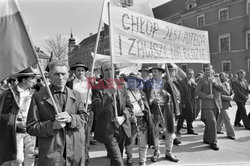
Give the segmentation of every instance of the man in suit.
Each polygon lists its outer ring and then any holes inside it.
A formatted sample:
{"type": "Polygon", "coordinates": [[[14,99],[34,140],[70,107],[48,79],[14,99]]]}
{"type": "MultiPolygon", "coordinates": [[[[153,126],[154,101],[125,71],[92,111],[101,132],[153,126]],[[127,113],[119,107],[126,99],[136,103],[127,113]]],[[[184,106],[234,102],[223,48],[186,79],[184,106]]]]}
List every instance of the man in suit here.
{"type": "Polygon", "coordinates": [[[234,140],[235,138],[235,134],[234,129],[230,121],[230,119],[227,112],[229,107],[231,107],[231,105],[230,103],[233,99],[233,93],[229,83],[227,80],[226,75],[226,73],[222,72],[221,72],[219,76],[220,76],[220,80],[222,84],[223,87],[223,91],[221,92],[222,108],[217,119],[217,134],[223,134],[222,130],[223,122],[225,125],[226,130],[227,134],[227,137],[234,140]]]}
{"type": "Polygon", "coordinates": [[[182,113],[178,121],[177,128],[177,133],[181,134],[180,133],[180,131],[183,125],[184,120],[186,119],[187,123],[187,133],[190,134],[198,135],[198,133],[194,132],[194,130],[192,124],[196,117],[195,102],[195,89],[197,85],[193,79],[194,73],[195,72],[191,69],[188,69],[187,72],[187,77],[182,80],[181,80],[180,84],[181,94],[181,101],[182,113]]]}
{"type": "Polygon", "coordinates": [[[248,100],[249,90],[248,84],[246,79],[245,78],[246,73],[245,72],[244,70],[239,70],[237,74],[238,75],[238,79],[234,82],[234,94],[235,92],[234,100],[236,103],[238,108],[236,113],[235,122],[234,120],[234,125],[239,127],[243,127],[240,121],[243,120],[244,125],[247,126],[247,121],[245,120],[247,116],[245,105],[247,100],[248,100]]]}
{"type": "Polygon", "coordinates": [[[105,145],[111,161],[111,166],[123,166],[123,161],[121,153],[123,149],[123,144],[124,146],[126,138],[131,138],[131,127],[130,118],[133,113],[132,111],[133,107],[129,99],[126,89],[121,82],[115,82],[112,78],[111,62],[105,62],[101,67],[102,74],[104,78],[99,80],[97,85],[92,86],[92,100],[93,110],[96,116],[96,120],[95,133],[94,138],[105,145]],[[117,108],[117,118],[115,111],[117,108]]]}
{"type": "Polygon", "coordinates": [[[80,165],[84,165],[85,161],[84,148],[84,126],[87,122],[87,112],[86,112],[79,92],[72,90],[65,86],[69,75],[69,68],[66,62],[57,60],[56,60],[49,63],[49,69],[51,84],[49,87],[50,89],[59,113],[57,114],[53,106],[53,103],[45,86],[41,90],[33,95],[27,119],[27,131],[29,134],[38,138],[38,147],[39,151],[38,158],[38,166],[43,166],[80,165]]]}
{"type": "MultiPolygon", "coordinates": [[[[67,83],[66,85],[70,88],[79,92],[81,96],[81,98],[84,104],[86,105],[87,94],[88,88],[88,81],[86,77],[86,72],[88,71],[88,67],[87,67],[82,63],[78,62],[72,66],[71,69],[75,75],[75,79],[72,80],[68,82],[67,83]]],[[[86,157],[85,162],[86,160],[85,166],[88,166],[89,164],[89,158],[90,140],[90,135],[92,127],[94,115],[91,108],[92,107],[91,105],[92,101],[91,100],[91,90],[89,90],[89,94],[88,101],[87,100],[88,106],[87,110],[89,117],[88,115],[88,120],[87,124],[85,128],[85,155],[86,157]]]]}
{"type": "Polygon", "coordinates": [[[158,161],[160,154],[159,139],[160,133],[164,133],[165,135],[165,146],[166,150],[165,155],[166,159],[171,160],[169,161],[177,162],[179,161],[176,156],[175,157],[172,153],[173,145],[173,141],[175,137],[174,130],[174,122],[173,103],[171,95],[167,91],[167,81],[161,77],[165,70],[159,66],[153,66],[150,70],[152,73],[153,78],[145,83],[144,90],[146,94],[147,99],[150,105],[150,107],[155,128],[155,140],[154,155],[150,159],[154,162],[158,161]]]}
{"type": "Polygon", "coordinates": [[[210,144],[210,147],[214,150],[219,150],[219,148],[217,145],[217,129],[216,118],[222,106],[221,101],[220,91],[224,90],[219,80],[218,80],[213,76],[214,70],[213,72],[212,66],[209,66],[205,68],[205,75],[200,81],[196,89],[196,94],[201,98],[202,102],[202,109],[201,107],[205,120],[205,127],[203,139],[203,143],[210,144]]]}

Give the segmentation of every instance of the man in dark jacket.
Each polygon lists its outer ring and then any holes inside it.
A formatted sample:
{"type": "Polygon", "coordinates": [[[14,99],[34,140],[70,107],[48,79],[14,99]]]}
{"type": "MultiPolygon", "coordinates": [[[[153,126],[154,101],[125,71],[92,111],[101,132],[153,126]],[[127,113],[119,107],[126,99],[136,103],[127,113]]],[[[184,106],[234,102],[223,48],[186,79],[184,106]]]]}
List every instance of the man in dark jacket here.
{"type": "Polygon", "coordinates": [[[171,160],[169,161],[177,162],[179,161],[176,156],[172,155],[173,143],[175,137],[174,128],[174,114],[173,109],[174,111],[173,101],[171,95],[168,91],[169,85],[166,80],[162,78],[162,75],[165,71],[162,67],[158,66],[153,66],[150,70],[152,73],[153,78],[145,83],[144,90],[145,91],[148,102],[150,105],[150,107],[154,124],[155,132],[155,140],[154,155],[150,159],[154,162],[158,161],[158,160],[160,156],[160,152],[159,141],[160,133],[164,133],[165,135],[165,144],[166,150],[165,155],[166,159],[171,160]]]}
{"type": "MultiPolygon", "coordinates": [[[[243,127],[240,121],[242,120],[244,121],[242,122],[247,124],[246,120],[245,120],[247,116],[245,105],[247,100],[248,100],[249,90],[248,83],[245,77],[246,74],[244,70],[239,70],[237,74],[238,74],[238,80],[234,82],[233,86],[234,94],[235,92],[234,100],[236,103],[238,108],[236,113],[234,125],[239,127],[243,127]]],[[[247,126],[246,124],[245,126],[247,126]]]]}
{"type": "Polygon", "coordinates": [[[195,72],[191,69],[188,69],[187,72],[187,77],[182,80],[181,80],[180,84],[181,94],[181,101],[182,113],[178,121],[177,128],[177,133],[181,134],[180,133],[180,131],[183,125],[184,120],[188,121],[187,122],[187,133],[196,135],[199,133],[194,132],[192,124],[196,117],[195,102],[195,89],[197,85],[193,79],[194,73],[195,72]]]}
{"type": "Polygon", "coordinates": [[[52,100],[49,96],[47,89],[43,87],[40,91],[34,94],[32,100],[29,111],[27,121],[27,131],[30,135],[37,136],[38,140],[38,146],[39,150],[38,159],[38,166],[59,166],[64,165],[77,166],[84,165],[85,161],[84,150],[84,130],[84,126],[87,121],[87,113],[84,109],[84,105],[81,99],[79,92],[72,90],[65,86],[69,75],[69,69],[66,63],[62,61],[53,61],[49,64],[51,84],[49,88],[50,88],[51,92],[56,104],[59,113],[57,114],[53,106],[52,100]]]}
{"type": "Polygon", "coordinates": [[[94,138],[105,145],[111,161],[111,166],[123,166],[123,161],[121,151],[124,148],[120,145],[124,145],[126,138],[131,138],[131,127],[130,118],[133,113],[132,111],[133,107],[130,101],[125,87],[118,82],[114,83],[112,77],[111,62],[105,62],[101,67],[102,74],[104,78],[99,80],[98,84],[92,87],[92,102],[94,113],[96,116],[95,134],[94,138]],[[117,108],[117,118],[115,111],[115,105],[117,108]]]}
{"type": "Polygon", "coordinates": [[[23,164],[26,166],[33,166],[35,162],[35,144],[36,140],[35,137],[29,135],[26,130],[26,121],[29,108],[31,102],[31,98],[35,90],[31,89],[36,82],[36,75],[31,68],[27,68],[16,75],[18,82],[18,84],[3,93],[0,98],[0,149],[1,147],[0,154],[0,165],[6,161],[10,161],[11,165],[17,165],[19,166],[23,164]]]}

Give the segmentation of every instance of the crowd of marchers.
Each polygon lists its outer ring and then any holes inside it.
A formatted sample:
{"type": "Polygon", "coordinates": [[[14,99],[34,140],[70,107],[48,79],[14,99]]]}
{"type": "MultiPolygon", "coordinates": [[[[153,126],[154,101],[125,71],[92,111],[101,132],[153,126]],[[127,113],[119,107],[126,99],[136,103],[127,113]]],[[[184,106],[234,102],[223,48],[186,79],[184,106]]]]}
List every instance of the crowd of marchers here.
{"type": "Polygon", "coordinates": [[[194,70],[188,68],[185,76],[178,75],[176,66],[168,64],[164,67],[157,65],[149,67],[144,66],[137,72],[140,74],[131,73],[127,75],[120,73],[118,69],[109,62],[104,62],[100,68],[101,72],[90,79],[86,74],[89,70],[84,64],[79,62],[69,67],[66,62],[55,60],[48,64],[49,71],[45,73],[45,80],[31,68],[27,68],[14,76],[1,82],[0,89],[0,166],[10,165],[39,166],[91,166],[89,154],[90,146],[94,145],[97,141],[105,145],[107,152],[107,157],[110,161],[111,166],[133,165],[133,148],[138,145],[139,161],[139,166],[147,166],[147,149],[152,148],[154,152],[150,159],[153,163],[158,161],[163,148],[165,152],[165,159],[175,162],[179,161],[178,157],[173,154],[174,145],[178,145],[182,142],[177,138],[182,134],[181,129],[185,126],[187,134],[198,135],[193,126],[194,120],[200,115],[205,127],[202,141],[214,150],[219,150],[217,143],[217,134],[223,134],[223,126],[225,126],[227,137],[233,141],[236,137],[233,126],[238,127],[244,127],[250,131],[250,116],[247,112],[245,107],[250,91],[245,76],[245,71],[239,70],[236,74],[216,73],[211,66],[207,66],[204,71],[195,75],[194,70]],[[234,124],[231,124],[228,111],[232,101],[236,102],[237,108],[234,124]],[[165,140],[165,146],[160,148],[160,139],[165,140]],[[126,161],[122,160],[126,153],[126,161]],[[115,71],[111,72],[113,67],[115,71]]]}

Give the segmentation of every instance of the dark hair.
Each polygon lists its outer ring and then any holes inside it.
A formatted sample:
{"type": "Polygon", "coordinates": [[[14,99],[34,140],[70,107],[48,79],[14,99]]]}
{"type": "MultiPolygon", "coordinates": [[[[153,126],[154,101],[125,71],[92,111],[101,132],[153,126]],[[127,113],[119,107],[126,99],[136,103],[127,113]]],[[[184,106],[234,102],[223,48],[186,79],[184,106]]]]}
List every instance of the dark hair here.
{"type": "Polygon", "coordinates": [[[238,77],[240,73],[247,73],[243,70],[239,70],[237,73],[238,77]]]}
{"type": "Polygon", "coordinates": [[[51,61],[48,65],[49,67],[49,71],[50,71],[56,67],[57,66],[66,66],[69,71],[69,66],[67,62],[60,60],[53,60],[55,61],[51,61]]]}

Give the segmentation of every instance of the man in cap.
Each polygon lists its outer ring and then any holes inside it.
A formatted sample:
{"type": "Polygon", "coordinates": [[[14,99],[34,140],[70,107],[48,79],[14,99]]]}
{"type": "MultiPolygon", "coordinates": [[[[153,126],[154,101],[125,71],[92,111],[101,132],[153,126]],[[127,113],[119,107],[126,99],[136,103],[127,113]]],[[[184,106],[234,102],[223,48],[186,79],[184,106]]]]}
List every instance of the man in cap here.
{"type": "Polygon", "coordinates": [[[150,79],[149,73],[149,69],[145,66],[141,66],[143,67],[139,70],[137,71],[141,73],[141,76],[144,82],[145,82],[150,79]]]}
{"type": "Polygon", "coordinates": [[[161,77],[165,70],[159,66],[153,66],[150,70],[152,73],[153,78],[152,79],[147,81],[144,87],[144,90],[146,94],[147,99],[150,105],[150,107],[152,114],[153,120],[155,127],[155,149],[154,154],[151,158],[152,161],[155,162],[159,159],[160,154],[159,139],[160,133],[164,133],[165,135],[165,144],[166,150],[165,155],[166,159],[170,160],[171,161],[178,162],[178,161],[177,157],[172,154],[173,142],[173,141],[175,137],[174,130],[173,103],[171,95],[167,92],[166,87],[166,85],[167,81],[161,77]]]}
{"type": "Polygon", "coordinates": [[[134,73],[130,73],[130,74],[126,80],[127,80],[127,87],[128,95],[133,105],[133,116],[137,118],[135,122],[131,122],[132,126],[132,143],[126,146],[127,160],[127,165],[132,165],[133,161],[132,152],[134,143],[135,145],[135,138],[138,138],[139,154],[139,166],[146,166],[146,162],[147,152],[148,147],[154,146],[154,138],[153,123],[151,114],[148,102],[145,96],[145,92],[143,91],[139,88],[142,83],[142,80],[135,75],[134,73]]]}
{"type": "Polygon", "coordinates": [[[36,82],[36,75],[31,68],[27,68],[16,75],[17,81],[18,79],[18,84],[3,93],[0,98],[0,122],[1,120],[0,129],[0,148],[1,146],[0,155],[0,165],[6,161],[10,161],[11,165],[15,165],[19,166],[23,165],[28,166],[33,166],[35,162],[35,151],[34,153],[35,148],[36,138],[28,134],[26,128],[26,123],[28,111],[31,102],[31,98],[34,92],[32,88],[36,82]]]}
{"type": "Polygon", "coordinates": [[[49,69],[51,84],[49,87],[52,95],[53,96],[58,113],[55,111],[55,107],[45,86],[41,90],[33,95],[27,118],[27,131],[30,135],[37,136],[38,140],[38,147],[39,151],[38,156],[38,166],[70,165],[85,165],[85,153],[83,149],[85,144],[84,139],[84,127],[87,122],[87,112],[85,109],[79,92],[69,89],[66,85],[69,74],[69,68],[66,62],[58,60],[55,60],[49,63],[49,69]]]}
{"type": "MultiPolygon", "coordinates": [[[[88,81],[86,77],[86,73],[89,69],[83,63],[77,62],[76,64],[71,67],[71,69],[75,75],[75,79],[68,82],[67,81],[67,86],[70,88],[79,92],[81,96],[83,102],[86,106],[87,93],[88,89],[88,81]]],[[[90,135],[93,122],[93,119],[94,115],[91,108],[91,102],[92,104],[91,97],[91,90],[89,90],[89,95],[87,103],[88,103],[88,120],[87,124],[85,128],[85,151],[86,161],[85,166],[89,165],[89,158],[90,140],[90,135]]]]}
{"type": "Polygon", "coordinates": [[[105,62],[101,67],[101,71],[104,78],[99,80],[97,85],[92,88],[92,100],[93,110],[96,116],[95,136],[94,137],[96,140],[104,144],[106,148],[109,155],[109,159],[111,160],[111,166],[123,166],[123,161],[121,153],[121,149],[124,149],[118,145],[124,145],[126,138],[131,138],[131,129],[130,118],[133,113],[132,111],[133,107],[129,99],[126,89],[123,84],[116,82],[112,79],[112,75],[111,64],[110,62],[105,62]],[[117,118],[115,111],[117,108],[117,118]]]}

